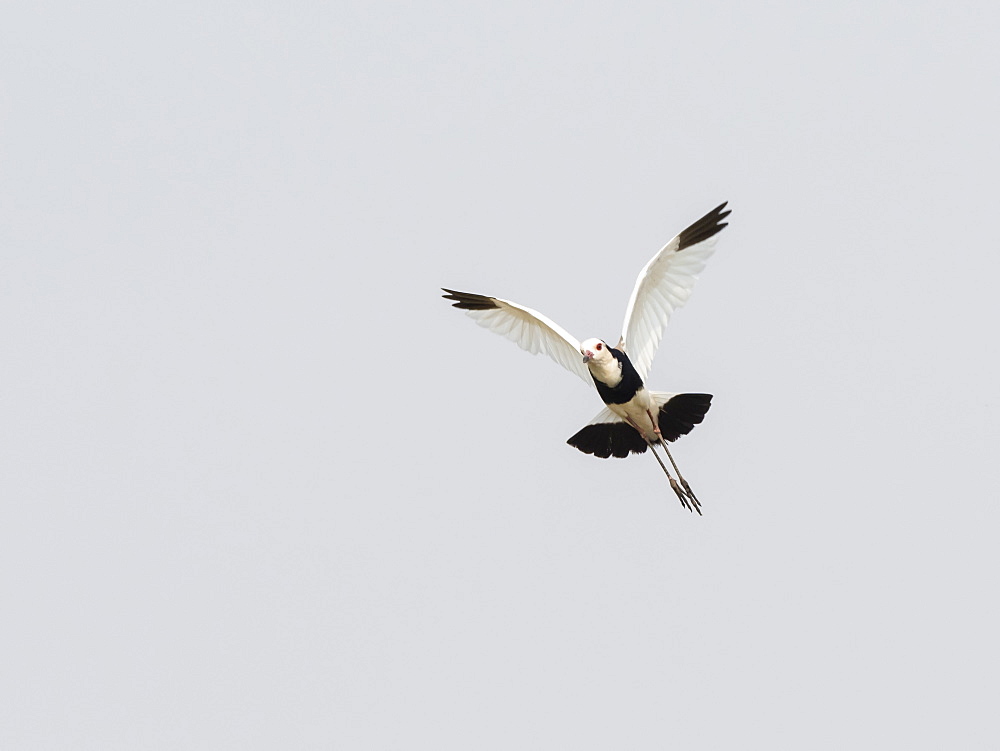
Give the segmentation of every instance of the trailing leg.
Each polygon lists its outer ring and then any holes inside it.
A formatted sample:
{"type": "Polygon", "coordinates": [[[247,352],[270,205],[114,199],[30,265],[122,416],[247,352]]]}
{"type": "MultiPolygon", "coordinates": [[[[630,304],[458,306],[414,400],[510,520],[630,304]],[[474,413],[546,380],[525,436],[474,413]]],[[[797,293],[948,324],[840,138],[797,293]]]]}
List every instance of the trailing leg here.
{"type": "MultiPolygon", "coordinates": [[[[694,507],[689,500],[688,496],[671,474],[657,452],[654,443],[647,438],[646,441],[652,453],[668,478],[671,487],[677,496],[682,506],[690,511],[697,511],[701,516],[701,512],[698,507],[696,498],[694,507]]],[[[645,437],[644,433],[631,419],[626,418],[627,422],[642,435],[645,437]]]]}
{"type": "MultiPolygon", "coordinates": [[[[654,428],[658,441],[661,445],[675,471],[682,487],[686,498],[690,500],[691,507],[701,515],[700,503],[687,482],[683,477],[676,463],[671,454],[657,422],[654,418],[653,414],[647,410],[647,414],[654,428]]],[[[676,485],[675,481],[671,480],[672,487],[676,485]]],[[[688,504],[681,500],[687,508],[688,504]]],[[[675,492],[681,492],[675,487],[675,492]]]]}

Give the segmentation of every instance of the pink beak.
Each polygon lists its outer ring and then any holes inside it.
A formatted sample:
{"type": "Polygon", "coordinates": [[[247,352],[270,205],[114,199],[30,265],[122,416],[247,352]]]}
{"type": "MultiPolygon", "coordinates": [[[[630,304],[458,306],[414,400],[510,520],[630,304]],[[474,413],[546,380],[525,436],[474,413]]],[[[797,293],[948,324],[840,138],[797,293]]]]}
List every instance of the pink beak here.
{"type": "Polygon", "coordinates": [[[594,357],[593,353],[589,350],[585,350],[584,353],[583,362],[586,363],[594,357]]]}

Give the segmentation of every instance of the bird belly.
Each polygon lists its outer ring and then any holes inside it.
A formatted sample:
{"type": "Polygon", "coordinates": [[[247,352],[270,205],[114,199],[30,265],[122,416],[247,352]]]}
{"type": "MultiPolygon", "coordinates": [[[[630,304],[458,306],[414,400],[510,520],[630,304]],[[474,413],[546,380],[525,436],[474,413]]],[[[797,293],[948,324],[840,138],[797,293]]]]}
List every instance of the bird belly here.
{"type": "Polygon", "coordinates": [[[653,401],[649,393],[645,388],[640,388],[629,401],[622,404],[608,404],[607,407],[614,413],[623,419],[640,427],[645,437],[651,440],[655,440],[655,427],[650,415],[655,415],[656,411],[653,401]]]}

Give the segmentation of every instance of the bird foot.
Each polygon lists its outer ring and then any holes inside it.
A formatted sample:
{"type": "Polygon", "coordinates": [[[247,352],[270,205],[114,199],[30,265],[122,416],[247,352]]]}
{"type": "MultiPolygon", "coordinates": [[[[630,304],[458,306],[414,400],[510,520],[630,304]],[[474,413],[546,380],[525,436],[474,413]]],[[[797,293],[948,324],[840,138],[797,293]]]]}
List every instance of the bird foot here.
{"type": "Polygon", "coordinates": [[[695,511],[701,515],[702,515],[700,508],[700,503],[687,482],[683,477],[679,477],[680,481],[686,494],[692,503],[695,511]]]}
{"type": "Polygon", "coordinates": [[[677,496],[682,506],[691,512],[696,510],[699,515],[703,515],[700,509],[700,504],[687,487],[687,483],[684,483],[685,487],[684,490],[673,477],[669,478],[671,487],[677,496]]]}

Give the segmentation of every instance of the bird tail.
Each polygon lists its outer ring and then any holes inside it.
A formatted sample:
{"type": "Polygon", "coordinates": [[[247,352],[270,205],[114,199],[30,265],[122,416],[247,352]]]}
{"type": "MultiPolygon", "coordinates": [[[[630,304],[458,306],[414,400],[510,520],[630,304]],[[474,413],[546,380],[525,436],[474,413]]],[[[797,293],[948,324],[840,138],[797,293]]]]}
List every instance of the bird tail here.
{"type": "Polygon", "coordinates": [[[655,404],[659,406],[658,424],[664,439],[671,442],[677,440],[680,436],[690,433],[694,426],[702,422],[711,405],[712,395],[688,393],[678,394],[662,392],[650,392],[655,404]]]}
{"type": "MultiPolygon", "coordinates": [[[[624,458],[633,453],[642,454],[647,450],[648,444],[643,436],[606,407],[590,423],[568,439],[567,443],[585,453],[602,458],[624,458]]],[[[701,424],[710,406],[712,394],[678,394],[663,392],[649,392],[658,410],[658,424],[665,440],[672,441],[690,432],[696,424],[701,424]]]]}
{"type": "Polygon", "coordinates": [[[600,458],[625,458],[631,453],[641,454],[647,450],[648,444],[641,434],[615,414],[606,408],[587,425],[567,440],[568,444],[587,454],[592,454],[600,458]]]}

